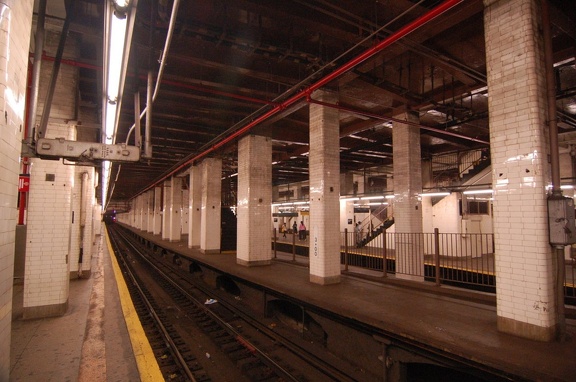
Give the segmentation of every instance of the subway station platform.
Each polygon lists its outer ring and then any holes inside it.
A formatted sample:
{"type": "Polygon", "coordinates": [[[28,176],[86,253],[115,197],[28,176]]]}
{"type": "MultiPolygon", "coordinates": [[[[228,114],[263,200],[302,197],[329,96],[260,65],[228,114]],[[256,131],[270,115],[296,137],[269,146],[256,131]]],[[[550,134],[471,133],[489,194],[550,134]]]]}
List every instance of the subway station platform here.
{"type": "MultiPolygon", "coordinates": [[[[179,242],[169,242],[151,234],[128,227],[143,237],[168,249],[226,273],[318,306],[324,309],[387,331],[486,365],[527,380],[550,381],[574,381],[576,374],[576,320],[567,320],[567,341],[546,343],[528,340],[498,332],[496,328],[496,307],[479,299],[466,299],[451,297],[447,294],[415,289],[343,275],[339,284],[323,286],[309,283],[308,267],[295,265],[288,261],[274,261],[270,266],[252,267],[238,266],[234,253],[204,254],[187,247],[186,236],[179,242]]],[[[19,320],[22,301],[22,286],[15,286],[12,331],[11,362],[11,381],[123,381],[146,380],[154,366],[154,362],[140,357],[146,341],[132,330],[133,321],[122,307],[122,300],[128,298],[118,291],[113,262],[109,255],[105,239],[101,237],[93,260],[92,277],[71,281],[68,313],[62,317],[34,320],[19,320]]],[[[292,254],[278,254],[279,258],[291,259],[292,254]]]]}
{"type": "Polygon", "coordinates": [[[127,290],[123,290],[123,280],[117,281],[119,270],[110,256],[105,236],[97,236],[92,261],[92,273],[90,278],[70,280],[68,309],[65,315],[60,317],[26,320],[22,319],[23,285],[14,285],[11,346],[10,381],[39,381],[68,382],[119,381],[159,380],[149,377],[161,375],[152,353],[146,354],[147,339],[139,329],[138,318],[130,310],[131,301],[127,290]]]}
{"type": "MultiPolygon", "coordinates": [[[[496,309],[493,296],[473,292],[462,294],[430,292],[437,287],[419,289],[343,275],[339,284],[322,286],[309,282],[309,269],[305,266],[294,265],[290,260],[293,254],[278,253],[278,258],[289,261],[274,261],[270,266],[248,267],[237,265],[235,253],[201,254],[198,250],[187,248],[187,236],[183,236],[180,242],[170,242],[154,235],[131,227],[127,227],[148,240],[172,251],[191,258],[237,278],[243,279],[338,314],[404,337],[414,339],[428,346],[448,351],[461,357],[478,361],[488,366],[528,380],[551,381],[576,381],[576,320],[567,319],[567,342],[538,342],[502,333],[497,330],[496,309]]],[[[447,286],[440,289],[452,289],[447,286]]]]}

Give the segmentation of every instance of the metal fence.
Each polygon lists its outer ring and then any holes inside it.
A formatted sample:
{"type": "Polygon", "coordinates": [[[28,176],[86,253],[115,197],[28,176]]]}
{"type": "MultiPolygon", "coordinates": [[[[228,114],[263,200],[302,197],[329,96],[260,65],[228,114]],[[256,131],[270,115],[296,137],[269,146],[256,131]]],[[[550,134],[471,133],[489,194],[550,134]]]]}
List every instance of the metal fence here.
{"type": "Polygon", "coordinates": [[[434,233],[396,233],[384,232],[365,245],[358,245],[363,238],[356,233],[345,231],[341,242],[345,270],[353,271],[357,268],[374,271],[381,271],[385,278],[389,272],[401,277],[434,281],[438,284],[471,284],[489,288],[495,286],[494,273],[494,242],[492,234],[469,234],[439,233],[437,229],[434,233]]]}
{"type": "MultiPolygon", "coordinates": [[[[377,236],[365,245],[360,244],[362,237],[358,233],[347,230],[341,233],[341,263],[347,272],[382,277],[393,275],[397,278],[405,278],[461,287],[495,293],[496,280],[494,258],[494,234],[475,234],[441,233],[437,230],[433,233],[403,233],[385,232],[377,236]]],[[[274,230],[273,237],[275,257],[301,263],[308,263],[308,238],[303,241],[297,240],[296,235],[288,234],[286,239],[280,238],[274,230]]],[[[571,260],[566,262],[565,293],[566,302],[572,305],[576,304],[575,282],[576,278],[576,247],[571,260]]]]}

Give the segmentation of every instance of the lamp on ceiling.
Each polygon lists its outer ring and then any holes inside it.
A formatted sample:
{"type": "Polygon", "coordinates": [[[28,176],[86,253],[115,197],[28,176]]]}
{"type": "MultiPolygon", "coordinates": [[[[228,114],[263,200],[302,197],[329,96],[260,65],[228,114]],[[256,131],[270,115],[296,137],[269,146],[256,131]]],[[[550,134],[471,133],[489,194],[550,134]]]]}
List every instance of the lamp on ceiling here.
{"type": "MultiPolygon", "coordinates": [[[[118,120],[121,107],[122,94],[126,75],[126,71],[129,54],[137,0],[107,0],[105,7],[104,36],[104,64],[102,120],[103,124],[101,141],[105,144],[115,144],[118,120]]],[[[105,211],[111,164],[105,160],[102,165],[102,207],[105,211]]]]}

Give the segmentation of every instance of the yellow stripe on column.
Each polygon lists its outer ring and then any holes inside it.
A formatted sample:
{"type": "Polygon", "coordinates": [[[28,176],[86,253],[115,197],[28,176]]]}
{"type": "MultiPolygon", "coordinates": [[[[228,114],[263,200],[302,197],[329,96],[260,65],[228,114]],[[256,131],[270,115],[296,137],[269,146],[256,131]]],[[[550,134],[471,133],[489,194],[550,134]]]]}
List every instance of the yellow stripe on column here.
{"type": "Polygon", "coordinates": [[[105,230],[108,249],[112,263],[124,317],[128,330],[141,381],[146,382],[153,382],[162,381],[165,379],[162,374],[144,331],[134,306],[126,284],[110,243],[107,230],[105,230]]]}

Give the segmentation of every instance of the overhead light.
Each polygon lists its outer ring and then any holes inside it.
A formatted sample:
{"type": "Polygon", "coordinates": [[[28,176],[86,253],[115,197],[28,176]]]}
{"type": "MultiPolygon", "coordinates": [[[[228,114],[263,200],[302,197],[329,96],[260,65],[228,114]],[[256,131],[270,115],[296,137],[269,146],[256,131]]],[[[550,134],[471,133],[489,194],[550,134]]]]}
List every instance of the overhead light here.
{"type": "Polygon", "coordinates": [[[127,8],[130,3],[130,0],[113,0],[114,5],[118,8],[120,9],[124,9],[127,8]]]}
{"type": "Polygon", "coordinates": [[[432,193],[423,193],[419,195],[422,197],[430,197],[447,196],[451,194],[448,192],[434,192],[432,193]]]}
{"type": "Polygon", "coordinates": [[[482,190],[471,190],[465,191],[462,193],[466,195],[483,194],[492,194],[493,192],[493,190],[489,189],[486,189],[482,190]]]}
{"type": "MultiPolygon", "coordinates": [[[[102,100],[103,104],[102,113],[103,111],[102,144],[114,144],[117,126],[117,119],[121,102],[123,83],[126,73],[126,68],[135,13],[134,6],[131,10],[131,0],[106,0],[106,12],[104,34],[104,84],[105,88],[102,100]]],[[[110,179],[111,163],[105,160],[102,165],[102,208],[106,210],[108,189],[110,179]]]]}
{"type": "Polygon", "coordinates": [[[111,18],[109,39],[108,75],[107,73],[107,97],[108,103],[116,104],[120,95],[119,93],[124,54],[127,23],[127,19],[125,15],[119,18],[117,13],[113,11],[111,18]]]}
{"type": "Polygon", "coordinates": [[[366,197],[361,197],[362,200],[371,200],[384,199],[384,196],[370,196],[366,197]]]}
{"type": "Polygon", "coordinates": [[[386,195],[385,198],[388,199],[393,199],[396,197],[393,195],[386,195]]]}

